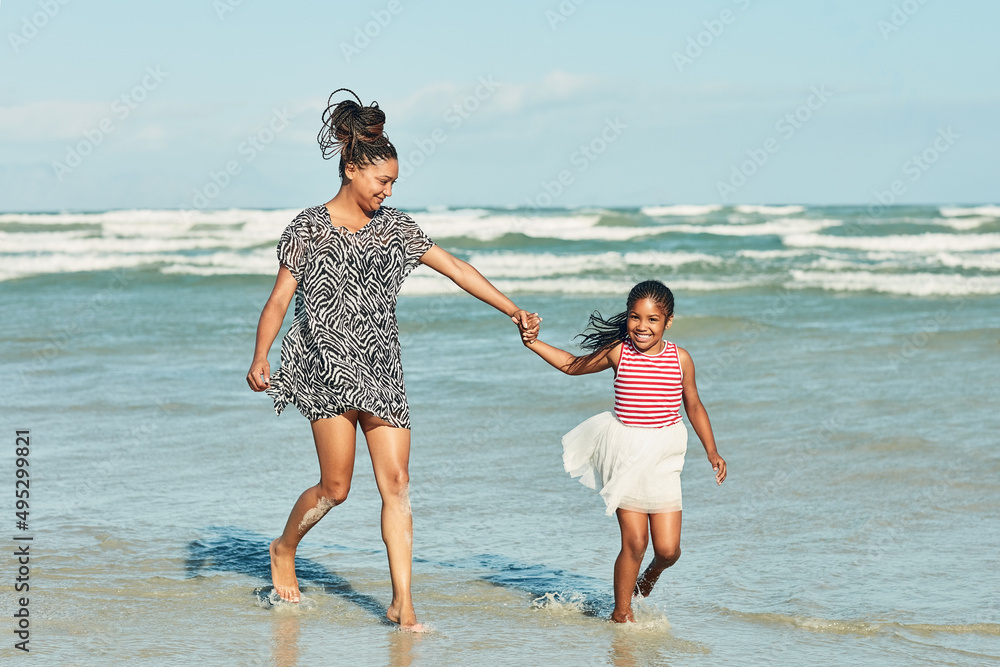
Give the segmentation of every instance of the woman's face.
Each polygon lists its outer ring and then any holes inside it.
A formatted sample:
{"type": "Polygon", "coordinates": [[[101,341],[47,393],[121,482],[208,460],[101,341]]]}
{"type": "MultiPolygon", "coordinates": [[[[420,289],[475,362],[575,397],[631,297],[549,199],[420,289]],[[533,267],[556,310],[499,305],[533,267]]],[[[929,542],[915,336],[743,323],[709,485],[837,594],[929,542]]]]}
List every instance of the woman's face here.
{"type": "Polygon", "coordinates": [[[654,354],[660,352],[660,345],[664,332],[671,324],[673,316],[667,317],[661,307],[651,298],[637,300],[628,313],[627,328],[628,334],[634,347],[641,353],[654,354]]]}
{"type": "Polygon", "coordinates": [[[349,186],[355,200],[361,209],[367,212],[377,211],[384,199],[392,195],[392,187],[398,177],[398,161],[394,159],[387,159],[376,163],[364,166],[359,168],[352,163],[345,165],[345,175],[349,182],[349,186]]]}

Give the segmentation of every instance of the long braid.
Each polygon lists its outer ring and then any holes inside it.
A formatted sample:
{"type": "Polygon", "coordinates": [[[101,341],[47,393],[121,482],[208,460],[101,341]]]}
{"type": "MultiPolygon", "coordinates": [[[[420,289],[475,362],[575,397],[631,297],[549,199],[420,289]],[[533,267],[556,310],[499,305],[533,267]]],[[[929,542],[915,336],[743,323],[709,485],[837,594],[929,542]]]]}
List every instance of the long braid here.
{"type": "Polygon", "coordinates": [[[344,179],[346,164],[351,163],[361,167],[392,158],[397,158],[397,151],[383,131],[386,117],[376,102],[366,107],[354,92],[345,88],[340,88],[331,93],[328,102],[328,106],[322,114],[323,125],[317,137],[324,159],[329,159],[340,153],[339,174],[344,179]],[[344,90],[354,96],[357,101],[346,100],[333,104],[333,96],[344,90]]]}
{"type": "Polygon", "coordinates": [[[646,280],[634,286],[627,297],[627,310],[607,319],[603,318],[599,312],[595,311],[590,315],[588,327],[575,338],[582,338],[581,347],[593,351],[601,350],[624,341],[628,336],[627,326],[629,313],[638,301],[648,298],[662,308],[667,319],[673,314],[674,298],[671,291],[659,280],[646,280]]]}

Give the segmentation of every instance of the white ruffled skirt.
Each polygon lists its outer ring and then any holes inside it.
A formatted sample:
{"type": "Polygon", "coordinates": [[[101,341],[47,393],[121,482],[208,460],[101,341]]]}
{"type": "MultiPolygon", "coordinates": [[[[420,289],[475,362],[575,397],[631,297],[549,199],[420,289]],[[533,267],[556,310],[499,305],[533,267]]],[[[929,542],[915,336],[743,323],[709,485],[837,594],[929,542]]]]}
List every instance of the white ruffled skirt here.
{"type": "Polygon", "coordinates": [[[588,419],[562,437],[564,469],[586,486],[599,491],[607,506],[606,515],[613,515],[618,508],[647,513],[678,511],[682,509],[680,477],[687,445],[687,429],[683,422],[660,428],[629,427],[623,424],[610,412],[604,412],[588,419]]]}

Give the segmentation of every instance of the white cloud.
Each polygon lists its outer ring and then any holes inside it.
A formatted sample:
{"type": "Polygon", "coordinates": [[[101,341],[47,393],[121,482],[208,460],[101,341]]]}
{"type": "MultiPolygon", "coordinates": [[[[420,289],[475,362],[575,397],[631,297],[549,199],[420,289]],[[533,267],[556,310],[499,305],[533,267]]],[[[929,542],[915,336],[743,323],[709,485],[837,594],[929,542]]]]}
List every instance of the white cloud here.
{"type": "Polygon", "coordinates": [[[486,90],[485,82],[496,83],[495,89],[489,93],[488,102],[482,105],[482,112],[508,115],[520,113],[538,104],[549,104],[555,101],[570,101],[602,89],[603,84],[597,77],[576,74],[554,69],[538,80],[529,82],[510,82],[488,73],[468,82],[441,81],[429,84],[418,89],[405,98],[387,101],[383,106],[391,113],[390,120],[413,120],[439,118],[442,113],[456,104],[460,104],[469,96],[486,90]]]}
{"type": "Polygon", "coordinates": [[[112,116],[110,106],[104,103],[90,102],[78,102],[62,100],[48,100],[0,108],[0,139],[13,142],[22,142],[79,139],[85,131],[96,128],[103,118],[112,116]]]}

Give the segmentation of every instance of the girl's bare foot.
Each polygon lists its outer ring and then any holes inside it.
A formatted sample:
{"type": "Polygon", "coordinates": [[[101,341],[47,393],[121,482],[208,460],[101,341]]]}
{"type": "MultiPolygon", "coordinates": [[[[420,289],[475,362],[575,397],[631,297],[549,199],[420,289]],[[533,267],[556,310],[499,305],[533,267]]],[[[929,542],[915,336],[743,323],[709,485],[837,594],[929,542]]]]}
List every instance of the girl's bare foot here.
{"type": "Polygon", "coordinates": [[[403,612],[401,612],[401,606],[397,603],[393,602],[387,610],[387,618],[391,621],[399,625],[400,630],[419,633],[427,631],[421,623],[417,622],[415,612],[411,605],[403,612]]]}
{"type": "Polygon", "coordinates": [[[296,603],[300,601],[300,593],[295,572],[294,557],[294,551],[289,554],[279,546],[280,537],[271,542],[269,546],[272,581],[274,589],[283,600],[296,603]]]}
{"type": "Polygon", "coordinates": [[[650,564],[637,581],[633,594],[634,596],[648,597],[663,571],[662,569],[656,569],[650,564]]]}
{"type": "Polygon", "coordinates": [[[616,610],[612,612],[611,619],[612,621],[618,623],[634,623],[635,621],[632,610],[630,609],[623,611],[616,610]]]}

